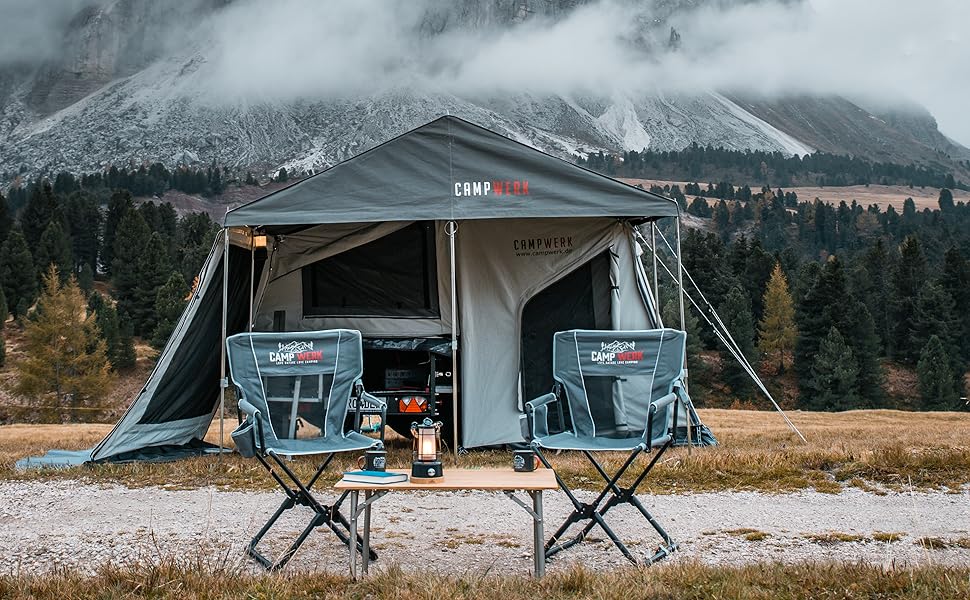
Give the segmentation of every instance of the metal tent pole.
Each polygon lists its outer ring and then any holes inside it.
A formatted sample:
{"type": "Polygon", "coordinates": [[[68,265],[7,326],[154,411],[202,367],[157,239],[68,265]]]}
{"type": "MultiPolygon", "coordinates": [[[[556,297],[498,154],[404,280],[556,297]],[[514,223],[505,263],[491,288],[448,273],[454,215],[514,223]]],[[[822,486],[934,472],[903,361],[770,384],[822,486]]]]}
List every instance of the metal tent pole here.
{"type": "Polygon", "coordinates": [[[228,384],[226,369],[226,350],[228,298],[229,252],[229,228],[223,228],[223,281],[222,304],[222,323],[220,348],[221,352],[220,371],[220,385],[219,418],[220,458],[224,449],[224,417],[225,397],[228,384]]]}
{"type": "Polygon", "coordinates": [[[651,220],[651,247],[653,255],[653,286],[655,305],[659,317],[661,312],[661,306],[659,300],[659,294],[657,261],[658,261],[656,241],[656,222],[651,220]]]}
{"type": "Polygon", "coordinates": [[[449,238],[450,262],[451,305],[452,331],[452,398],[453,444],[454,462],[458,463],[459,446],[458,423],[459,386],[458,381],[458,347],[457,330],[459,322],[457,304],[456,271],[456,246],[457,222],[453,220],[447,222],[445,231],[449,238]]]}
{"type": "Polygon", "coordinates": [[[252,333],[253,327],[253,317],[255,289],[256,283],[254,279],[255,275],[255,228],[250,227],[250,248],[251,252],[250,275],[249,306],[247,331],[252,333]]]}
{"type": "MultiPolygon", "coordinates": [[[[680,211],[678,206],[678,214],[676,218],[676,230],[677,238],[676,242],[678,277],[678,292],[680,324],[681,330],[686,332],[686,327],[685,306],[684,299],[685,293],[683,285],[683,266],[681,246],[681,224],[680,211]]],[[[685,375],[683,383],[685,393],[689,393],[689,373],[687,369],[687,351],[685,343],[682,361],[682,365],[685,375]]],[[[687,447],[688,455],[691,455],[692,445],[692,421],[689,411],[685,411],[687,418],[687,447]]],[[[675,434],[677,425],[675,422],[674,427],[675,434]]],[[[654,256],[656,261],[656,250],[654,256]]]]}

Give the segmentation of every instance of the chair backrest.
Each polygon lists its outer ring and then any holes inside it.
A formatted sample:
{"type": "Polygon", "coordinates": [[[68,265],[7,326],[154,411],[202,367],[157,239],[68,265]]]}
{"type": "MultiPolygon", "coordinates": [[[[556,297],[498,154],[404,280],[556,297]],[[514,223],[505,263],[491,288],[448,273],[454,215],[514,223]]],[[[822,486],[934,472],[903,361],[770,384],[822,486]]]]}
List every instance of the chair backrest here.
{"type": "Polygon", "coordinates": [[[653,430],[648,437],[645,432],[650,403],[670,393],[675,382],[681,379],[686,337],[686,332],[672,329],[625,331],[573,330],[555,333],[553,347],[554,377],[564,388],[574,434],[581,437],[643,437],[648,441],[660,438],[667,433],[673,404],[655,415],[653,430]]]}
{"type": "Polygon", "coordinates": [[[260,412],[267,444],[271,448],[275,440],[343,436],[348,407],[354,386],[362,374],[362,356],[361,335],[359,331],[339,329],[322,331],[279,333],[240,333],[226,339],[231,378],[246,400],[260,412]]]}

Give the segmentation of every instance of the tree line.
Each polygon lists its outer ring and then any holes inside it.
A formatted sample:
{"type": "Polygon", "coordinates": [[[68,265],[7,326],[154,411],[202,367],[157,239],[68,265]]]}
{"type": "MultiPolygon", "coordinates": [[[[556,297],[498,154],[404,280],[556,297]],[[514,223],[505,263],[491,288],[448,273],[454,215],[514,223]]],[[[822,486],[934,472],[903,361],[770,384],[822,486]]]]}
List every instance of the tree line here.
{"type": "Polygon", "coordinates": [[[838,186],[875,184],[888,185],[906,185],[912,187],[930,187],[969,190],[970,186],[955,179],[953,174],[940,167],[922,165],[872,161],[865,158],[816,152],[802,156],[756,150],[733,150],[694,143],[682,150],[670,151],[626,151],[621,156],[600,152],[577,156],[576,163],[587,168],[615,177],[694,181],[724,179],[773,186],[838,186]]]}
{"type": "Polygon", "coordinates": [[[31,187],[31,192],[21,210],[14,212],[0,193],[0,318],[0,366],[5,358],[4,327],[23,328],[26,359],[16,366],[21,371],[17,391],[29,398],[51,402],[52,395],[83,404],[104,390],[103,381],[92,373],[125,371],[135,366],[134,338],[141,337],[157,348],[164,346],[182,312],[193,282],[210,250],[219,227],[202,212],[179,216],[170,203],[135,202],[129,189],[116,189],[105,197],[85,188],[59,194],[52,182],[44,180],[31,187]],[[39,368],[60,365],[58,377],[51,377],[39,368]],[[67,337],[82,336],[70,342],[51,336],[59,328],[67,337]],[[104,359],[83,360],[92,354],[104,359]],[[67,355],[76,360],[68,365],[67,355]],[[39,382],[51,382],[45,388],[39,382]]]}
{"type": "MultiPolygon", "coordinates": [[[[919,400],[904,407],[927,409],[955,409],[963,406],[964,380],[970,361],[970,205],[954,203],[950,189],[940,191],[937,208],[917,211],[911,198],[906,201],[901,213],[892,208],[843,203],[835,206],[816,200],[806,203],[790,193],[764,188],[748,202],[719,200],[711,209],[701,197],[688,202],[682,193],[675,194],[688,211],[705,219],[706,229],[688,229],[683,240],[684,265],[703,289],[748,360],[771,375],[793,371],[798,391],[797,406],[808,410],[833,410],[896,406],[886,393],[887,370],[900,367],[916,369],[919,400]]],[[[733,398],[750,399],[756,395],[749,378],[711,332],[699,326],[701,314],[688,319],[689,329],[694,328],[695,352],[705,348],[721,352],[722,381],[733,398]]],[[[715,384],[707,367],[696,360],[690,371],[703,389],[715,384]]]]}

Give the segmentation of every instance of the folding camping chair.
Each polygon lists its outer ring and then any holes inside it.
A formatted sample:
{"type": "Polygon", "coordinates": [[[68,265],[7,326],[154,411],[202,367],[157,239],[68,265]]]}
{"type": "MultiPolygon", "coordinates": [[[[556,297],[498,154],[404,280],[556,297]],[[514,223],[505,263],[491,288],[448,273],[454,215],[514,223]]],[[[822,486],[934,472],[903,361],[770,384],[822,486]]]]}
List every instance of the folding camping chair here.
{"type": "Polygon", "coordinates": [[[387,410],[384,401],[366,393],[361,385],[362,365],[361,333],[353,330],[330,330],[296,333],[243,333],[227,338],[227,346],[231,378],[239,393],[238,405],[245,419],[231,435],[242,456],[257,458],[283,490],[285,498],[279,508],[262,527],[247,547],[247,553],[269,571],[283,568],[315,527],[326,526],[345,544],[350,544],[350,525],[339,509],[348,493],[341,494],[333,505],[324,505],[315,498],[311,489],[337,453],[382,447],[382,442],[345,428],[350,400],[355,399],[357,425],[364,404],[379,411],[384,422],[387,410]],[[257,545],[284,512],[297,506],[306,506],[314,512],[313,518],[297,538],[274,563],[257,550],[257,545]],[[288,467],[283,458],[298,455],[326,455],[313,476],[305,483],[288,467]]]}
{"type": "Polygon", "coordinates": [[[575,330],[555,333],[553,343],[554,388],[552,392],[526,403],[522,430],[544,465],[552,469],[544,450],[578,450],[590,461],[605,483],[605,487],[592,502],[582,503],[557,473],[557,481],[575,508],[545,546],[546,559],[584,540],[594,526],[599,525],[627,559],[639,565],[638,560],[603,519],[610,509],[621,504],[630,504],[648,521],[662,538],[662,542],[646,564],[652,564],[676,550],[678,546],[635,496],[636,489],[675,440],[678,404],[690,405],[683,386],[683,362],[686,332],[669,329],[635,331],[603,331],[575,330]],[[630,452],[624,463],[612,477],[593,456],[593,452],[630,452]],[[651,452],[655,448],[659,449],[629,487],[623,487],[618,483],[640,454],[651,452]],[[581,532],[570,540],[559,542],[572,524],[586,522],[581,532]],[[549,409],[555,403],[557,410],[559,433],[550,433],[549,409]],[[563,410],[564,398],[569,412],[563,410]]]}

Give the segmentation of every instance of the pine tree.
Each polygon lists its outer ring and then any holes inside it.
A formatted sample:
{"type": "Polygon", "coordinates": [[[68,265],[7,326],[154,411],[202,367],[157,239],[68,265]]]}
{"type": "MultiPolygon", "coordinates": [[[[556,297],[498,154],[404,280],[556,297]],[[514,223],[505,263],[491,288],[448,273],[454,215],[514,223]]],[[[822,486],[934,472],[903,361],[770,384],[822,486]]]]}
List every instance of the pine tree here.
{"type": "MultiPolygon", "coordinates": [[[[755,326],[747,295],[741,287],[735,286],[728,293],[718,312],[725,326],[733,338],[741,352],[749,361],[753,359],[755,326]]],[[[751,393],[751,379],[739,362],[725,349],[721,349],[722,362],[723,368],[722,378],[736,396],[745,396],[751,393]]]]}
{"type": "MultiPolygon", "coordinates": [[[[704,380],[708,369],[701,353],[703,349],[700,333],[701,329],[699,318],[695,314],[693,309],[688,302],[685,307],[685,330],[687,334],[686,346],[688,377],[693,381],[699,382],[704,380]]],[[[661,300],[662,309],[661,314],[664,326],[676,329],[681,329],[679,309],[679,303],[676,296],[676,291],[670,288],[665,288],[661,300]]],[[[701,399],[701,395],[697,394],[696,386],[691,388],[691,397],[695,400],[701,399]]]]}
{"type": "Polygon", "coordinates": [[[69,225],[73,256],[76,270],[80,270],[86,263],[89,267],[92,273],[96,272],[98,266],[99,236],[102,218],[97,199],[94,195],[86,191],[79,191],[72,194],[65,204],[66,221],[69,225]]]}
{"type": "Polygon", "coordinates": [[[809,394],[802,396],[801,407],[812,410],[838,411],[851,409],[858,405],[857,387],[858,367],[852,351],[837,328],[832,327],[826,336],[822,339],[811,367],[811,383],[809,394]]]}
{"type": "Polygon", "coordinates": [[[118,312],[131,314],[134,307],[136,291],[139,285],[138,274],[138,265],[146,246],[151,233],[139,210],[129,207],[124,216],[118,224],[114,242],[114,262],[112,266],[112,279],[118,303],[118,312]]]}
{"type": "MultiPolygon", "coordinates": [[[[58,216],[58,204],[50,183],[45,180],[33,186],[30,196],[20,215],[19,219],[23,235],[29,248],[36,248],[44,232],[52,220],[58,216]]],[[[45,266],[41,271],[47,271],[45,266]]]]}
{"type": "Polygon", "coordinates": [[[0,247],[3,244],[13,225],[13,216],[10,210],[6,199],[2,193],[0,193],[0,247]]]}
{"type": "Polygon", "coordinates": [[[954,383],[954,376],[950,366],[951,361],[940,339],[934,335],[929,340],[921,352],[917,367],[918,385],[922,403],[921,408],[925,410],[952,410],[957,407],[959,400],[959,392],[957,387],[954,383]]]}
{"type": "Polygon", "coordinates": [[[57,269],[64,283],[72,276],[74,265],[70,240],[57,219],[51,221],[42,235],[34,257],[38,280],[40,283],[47,272],[49,266],[53,264],[57,269]]]}
{"type": "MultiPolygon", "coordinates": [[[[960,355],[961,342],[958,338],[960,331],[960,322],[956,316],[952,297],[937,283],[930,283],[923,287],[916,304],[913,329],[909,343],[910,347],[919,348],[920,354],[932,336],[938,337],[950,361],[950,367],[954,374],[963,374],[963,362],[960,355]]],[[[913,365],[918,361],[919,355],[913,357],[905,356],[913,365]]]]}
{"type": "Polygon", "coordinates": [[[960,322],[958,334],[961,355],[964,365],[970,362],[970,262],[965,259],[959,249],[952,246],[945,254],[941,284],[943,288],[950,296],[956,309],[956,317],[960,322]]]}
{"type": "Polygon", "coordinates": [[[81,267],[78,276],[78,283],[80,288],[88,295],[93,290],[94,284],[94,275],[91,266],[85,262],[81,267]]]}
{"type": "Polygon", "coordinates": [[[856,300],[846,312],[848,318],[843,325],[846,329],[846,342],[852,350],[858,369],[857,385],[859,397],[865,401],[866,406],[873,408],[882,406],[885,400],[884,379],[883,369],[879,359],[880,340],[875,331],[875,323],[865,303],[856,300]]]}
{"type": "Polygon", "coordinates": [[[96,321],[102,338],[106,344],[108,359],[114,371],[120,371],[129,368],[134,365],[134,349],[130,331],[127,339],[123,339],[121,326],[119,322],[119,316],[114,307],[98,292],[92,292],[89,297],[88,304],[89,310],[96,314],[96,321]]]}
{"type": "Polygon", "coordinates": [[[791,355],[794,351],[798,333],[794,318],[795,314],[793,300],[789,292],[787,282],[779,263],[775,266],[763,297],[764,311],[764,316],[759,325],[760,338],[759,349],[766,361],[771,361],[778,366],[778,373],[784,372],[786,360],[786,354],[791,355]]]}
{"type": "Polygon", "coordinates": [[[25,328],[24,350],[25,358],[17,362],[18,379],[14,391],[38,403],[55,409],[65,405],[75,408],[83,407],[104,393],[111,380],[104,341],[100,339],[94,315],[89,313],[82,294],[73,278],[62,285],[56,267],[51,266],[44,278],[44,290],[38,302],[38,309],[25,328]]]}
{"type": "Polygon", "coordinates": [[[835,256],[831,256],[822,268],[810,289],[806,291],[798,304],[796,315],[796,321],[800,334],[796,342],[794,367],[798,376],[800,393],[809,393],[812,389],[812,366],[822,340],[826,337],[832,327],[844,328],[846,317],[844,305],[850,299],[841,261],[835,256]]]}
{"type": "Polygon", "coordinates": [[[862,284],[861,288],[857,288],[873,319],[875,331],[879,338],[883,349],[888,348],[891,336],[890,301],[892,285],[889,266],[892,260],[881,238],[879,238],[866,252],[861,261],[861,268],[865,273],[865,277],[855,277],[857,284],[862,284]]]}
{"type": "Polygon", "coordinates": [[[280,182],[287,182],[289,177],[289,175],[286,168],[284,167],[279,170],[277,180],[280,182]]]}
{"type": "Polygon", "coordinates": [[[159,350],[163,348],[174,330],[186,304],[186,300],[189,290],[182,275],[177,271],[173,271],[165,285],[159,289],[156,297],[155,310],[158,321],[152,337],[152,345],[159,350]]]}
{"type": "Polygon", "coordinates": [[[116,354],[112,363],[115,368],[119,370],[129,370],[135,367],[136,363],[137,357],[134,345],[132,320],[125,314],[118,314],[118,342],[116,354]]]}
{"type": "Polygon", "coordinates": [[[5,295],[3,291],[2,287],[0,287],[0,330],[2,330],[9,315],[9,310],[5,295]]]}
{"type": "Polygon", "coordinates": [[[161,237],[156,231],[150,237],[136,263],[136,277],[137,281],[129,309],[135,333],[143,337],[151,336],[157,324],[158,316],[155,309],[158,292],[165,284],[171,271],[169,263],[167,250],[161,237]]]}
{"type": "Polygon", "coordinates": [[[916,316],[918,300],[928,280],[926,260],[918,239],[914,235],[906,238],[900,248],[900,257],[893,275],[893,284],[890,317],[892,323],[889,350],[891,357],[914,365],[927,338],[920,343],[913,340],[916,327],[916,316]]]}
{"type": "Polygon", "coordinates": [[[111,274],[114,262],[115,243],[119,225],[127,213],[133,206],[131,194],[126,190],[116,190],[109,199],[107,212],[105,217],[104,234],[100,252],[100,261],[105,273],[111,274]]]}
{"type": "Polygon", "coordinates": [[[15,318],[23,316],[33,301],[36,290],[36,281],[33,260],[25,240],[19,229],[15,225],[0,251],[0,279],[8,304],[12,309],[12,313],[15,318]]]}

